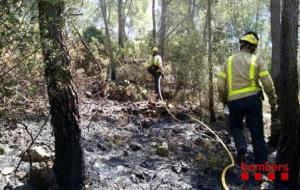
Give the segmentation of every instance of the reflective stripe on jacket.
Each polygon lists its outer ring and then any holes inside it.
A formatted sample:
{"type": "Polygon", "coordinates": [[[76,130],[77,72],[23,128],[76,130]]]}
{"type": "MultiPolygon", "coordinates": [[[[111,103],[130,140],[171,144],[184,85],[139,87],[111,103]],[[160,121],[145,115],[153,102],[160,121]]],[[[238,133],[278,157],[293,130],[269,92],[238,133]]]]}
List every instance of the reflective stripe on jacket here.
{"type": "Polygon", "coordinates": [[[154,55],[156,56],[151,56],[148,61],[146,65],[148,67],[152,65],[162,66],[162,59],[160,55],[154,55]]]}
{"type": "Polygon", "coordinates": [[[246,51],[243,50],[238,53],[234,55],[229,57],[227,61],[224,65],[221,71],[217,74],[218,78],[218,86],[219,96],[222,102],[230,101],[257,94],[261,90],[259,86],[259,80],[260,80],[266,93],[268,96],[270,103],[274,104],[276,102],[276,98],[274,86],[271,78],[269,74],[266,66],[257,56],[253,55],[246,51]]]}

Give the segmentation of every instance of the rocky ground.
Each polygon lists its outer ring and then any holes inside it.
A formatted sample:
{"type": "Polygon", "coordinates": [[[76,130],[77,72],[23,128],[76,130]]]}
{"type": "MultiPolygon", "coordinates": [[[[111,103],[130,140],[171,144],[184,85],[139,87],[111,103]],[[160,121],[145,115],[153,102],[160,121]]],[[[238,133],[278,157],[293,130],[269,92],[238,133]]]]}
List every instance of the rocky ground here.
{"type": "MultiPolygon", "coordinates": [[[[82,140],[85,154],[86,170],[87,178],[85,188],[89,190],[119,190],[123,189],[130,190],[148,189],[173,190],[197,189],[202,190],[221,190],[219,177],[222,169],[229,162],[228,157],[221,146],[210,133],[201,126],[187,120],[183,122],[175,122],[165,111],[161,104],[156,105],[147,101],[119,103],[115,101],[107,100],[96,101],[92,100],[86,100],[80,104],[82,135],[82,140]]],[[[25,126],[35,137],[43,123],[43,118],[39,121],[24,121],[24,123],[1,131],[0,142],[0,160],[0,189],[34,189],[27,182],[30,166],[29,162],[22,162],[16,173],[13,172],[18,164],[21,154],[31,142],[31,138],[26,131],[25,126]]],[[[34,163],[33,168],[52,167],[54,145],[51,127],[48,122],[33,146],[33,150],[42,153],[42,159],[35,155],[30,158],[38,160],[38,164],[34,163]]],[[[238,190],[245,189],[254,190],[259,189],[258,183],[252,181],[242,184],[239,174],[235,170],[228,173],[227,180],[231,190],[238,190]]],[[[218,121],[212,126],[234,153],[232,140],[228,134],[224,119],[218,121]]]]}

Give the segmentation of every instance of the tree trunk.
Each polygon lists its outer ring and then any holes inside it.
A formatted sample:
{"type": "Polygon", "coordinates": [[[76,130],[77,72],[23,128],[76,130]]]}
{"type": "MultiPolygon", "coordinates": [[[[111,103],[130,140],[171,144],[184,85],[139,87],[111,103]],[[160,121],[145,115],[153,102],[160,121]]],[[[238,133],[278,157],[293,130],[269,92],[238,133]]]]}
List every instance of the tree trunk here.
{"type": "Polygon", "coordinates": [[[189,23],[188,26],[188,31],[194,30],[195,28],[194,20],[195,14],[195,7],[196,1],[194,0],[189,0],[188,5],[188,18],[189,16],[188,23],[189,23]]]}
{"type": "Polygon", "coordinates": [[[256,0],[256,12],[255,25],[254,29],[257,33],[259,28],[260,17],[261,3],[260,4],[261,0],[256,0]]]}
{"type": "Polygon", "coordinates": [[[156,24],[155,9],[155,0],[152,0],[152,19],[153,25],[152,38],[153,42],[152,43],[153,46],[156,46],[156,24]]]}
{"type": "Polygon", "coordinates": [[[208,17],[208,11],[206,11],[206,14],[204,24],[202,35],[202,40],[201,41],[203,46],[206,46],[207,42],[207,33],[208,19],[209,15],[208,17]]]}
{"type": "Polygon", "coordinates": [[[214,99],[213,80],[213,72],[212,53],[212,32],[211,19],[212,21],[211,10],[211,0],[207,0],[208,4],[207,5],[207,13],[208,19],[207,17],[208,24],[207,22],[208,26],[208,46],[207,51],[208,49],[208,56],[209,74],[209,103],[210,117],[210,121],[213,122],[217,119],[215,118],[214,103],[214,99]]]}
{"type": "Polygon", "coordinates": [[[110,58],[111,63],[108,69],[108,80],[109,78],[113,81],[117,80],[116,79],[116,66],[113,55],[112,49],[112,45],[109,28],[107,13],[106,2],[105,0],[100,0],[100,3],[102,14],[105,27],[105,34],[106,38],[105,45],[110,58]]]}
{"type": "Polygon", "coordinates": [[[74,90],[72,82],[72,77],[69,69],[70,63],[70,57],[65,43],[63,34],[64,20],[62,16],[65,5],[63,1],[58,1],[55,3],[41,0],[38,4],[39,8],[39,15],[40,33],[42,45],[42,49],[45,65],[45,76],[47,83],[47,87],[49,99],[51,119],[51,123],[54,129],[55,143],[55,154],[54,169],[59,187],[62,190],[77,190],[82,189],[84,181],[84,167],[83,152],[81,146],[81,132],[78,123],[79,118],[77,94],[74,90]]]}
{"type": "Polygon", "coordinates": [[[123,0],[118,0],[118,25],[119,41],[119,46],[120,48],[124,48],[124,43],[125,29],[125,25],[124,21],[125,23],[124,16],[124,9],[123,0]]]}
{"type": "MultiPolygon", "coordinates": [[[[281,32],[280,25],[280,20],[281,6],[280,1],[282,0],[271,0],[270,2],[271,22],[271,26],[272,48],[272,57],[271,74],[274,84],[277,96],[278,96],[278,102],[279,102],[281,98],[281,92],[279,88],[280,84],[280,41],[281,35],[280,30],[281,32]]],[[[279,118],[279,112],[275,112],[277,113],[272,113],[272,117],[271,134],[270,141],[275,144],[279,143],[278,142],[280,133],[278,125],[276,120],[279,118]]]]}
{"type": "Polygon", "coordinates": [[[280,89],[279,88],[280,62],[280,41],[281,35],[280,30],[281,32],[280,23],[281,8],[280,1],[282,0],[272,0],[270,1],[271,15],[271,27],[272,47],[272,60],[271,73],[274,83],[276,90],[280,89]]]}
{"type": "Polygon", "coordinates": [[[277,157],[277,164],[288,164],[289,168],[289,179],[288,184],[296,186],[299,179],[299,111],[298,88],[297,58],[298,36],[298,16],[299,0],[285,0],[282,5],[281,26],[281,48],[280,71],[280,89],[282,95],[279,102],[279,106],[281,123],[281,133],[277,157]]]}
{"type": "Polygon", "coordinates": [[[164,57],[164,52],[165,42],[166,28],[166,24],[167,8],[167,0],[162,0],[161,13],[161,23],[159,41],[160,39],[160,53],[163,60],[164,57]]]}

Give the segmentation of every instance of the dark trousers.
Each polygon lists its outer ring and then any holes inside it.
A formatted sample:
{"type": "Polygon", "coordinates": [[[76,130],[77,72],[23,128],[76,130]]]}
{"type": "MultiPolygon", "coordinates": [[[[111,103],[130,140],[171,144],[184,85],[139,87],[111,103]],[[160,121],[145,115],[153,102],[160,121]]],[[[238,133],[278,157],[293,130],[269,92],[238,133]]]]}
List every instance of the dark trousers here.
{"type": "Polygon", "coordinates": [[[246,154],[247,150],[247,146],[245,138],[243,135],[243,119],[246,118],[246,122],[247,126],[250,130],[252,143],[255,157],[256,163],[263,163],[267,162],[267,151],[266,144],[264,138],[264,131],[262,111],[262,104],[259,94],[251,96],[232,101],[228,102],[228,104],[230,115],[230,124],[231,132],[233,136],[238,154],[246,154]]]}
{"type": "Polygon", "coordinates": [[[155,87],[155,92],[158,96],[159,94],[159,78],[161,77],[161,73],[159,72],[157,72],[153,75],[155,87]]]}

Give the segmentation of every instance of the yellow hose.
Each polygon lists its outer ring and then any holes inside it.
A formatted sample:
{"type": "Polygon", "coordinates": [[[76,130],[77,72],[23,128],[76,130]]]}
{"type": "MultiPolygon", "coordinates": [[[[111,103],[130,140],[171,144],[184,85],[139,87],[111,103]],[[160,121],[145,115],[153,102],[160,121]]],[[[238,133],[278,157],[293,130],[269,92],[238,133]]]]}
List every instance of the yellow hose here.
{"type": "Polygon", "coordinates": [[[190,115],[191,120],[192,120],[202,125],[212,133],[223,147],[228,155],[230,159],[231,163],[224,168],[223,168],[221,176],[221,183],[224,190],[229,190],[229,188],[226,182],[226,174],[229,169],[233,167],[234,167],[235,163],[234,159],[230,151],[226,145],[216,133],[216,132],[212,130],[209,126],[205,125],[204,123],[197,119],[193,118],[190,115]]]}
{"type": "MultiPolygon", "coordinates": [[[[226,152],[230,159],[231,163],[225,167],[223,169],[221,175],[221,180],[222,188],[225,190],[229,190],[229,188],[226,182],[226,174],[229,169],[233,167],[234,167],[235,163],[234,159],[230,151],[226,145],[222,140],[216,133],[215,131],[214,131],[208,126],[201,121],[197,119],[192,117],[193,116],[188,115],[190,119],[198,123],[203,126],[213,134],[217,140],[222,146],[226,152]]],[[[169,115],[175,120],[180,122],[183,121],[179,119],[174,116],[167,107],[166,103],[163,98],[161,93],[160,82],[161,78],[160,76],[158,84],[159,90],[159,94],[161,101],[162,101],[165,108],[169,115]]]]}

